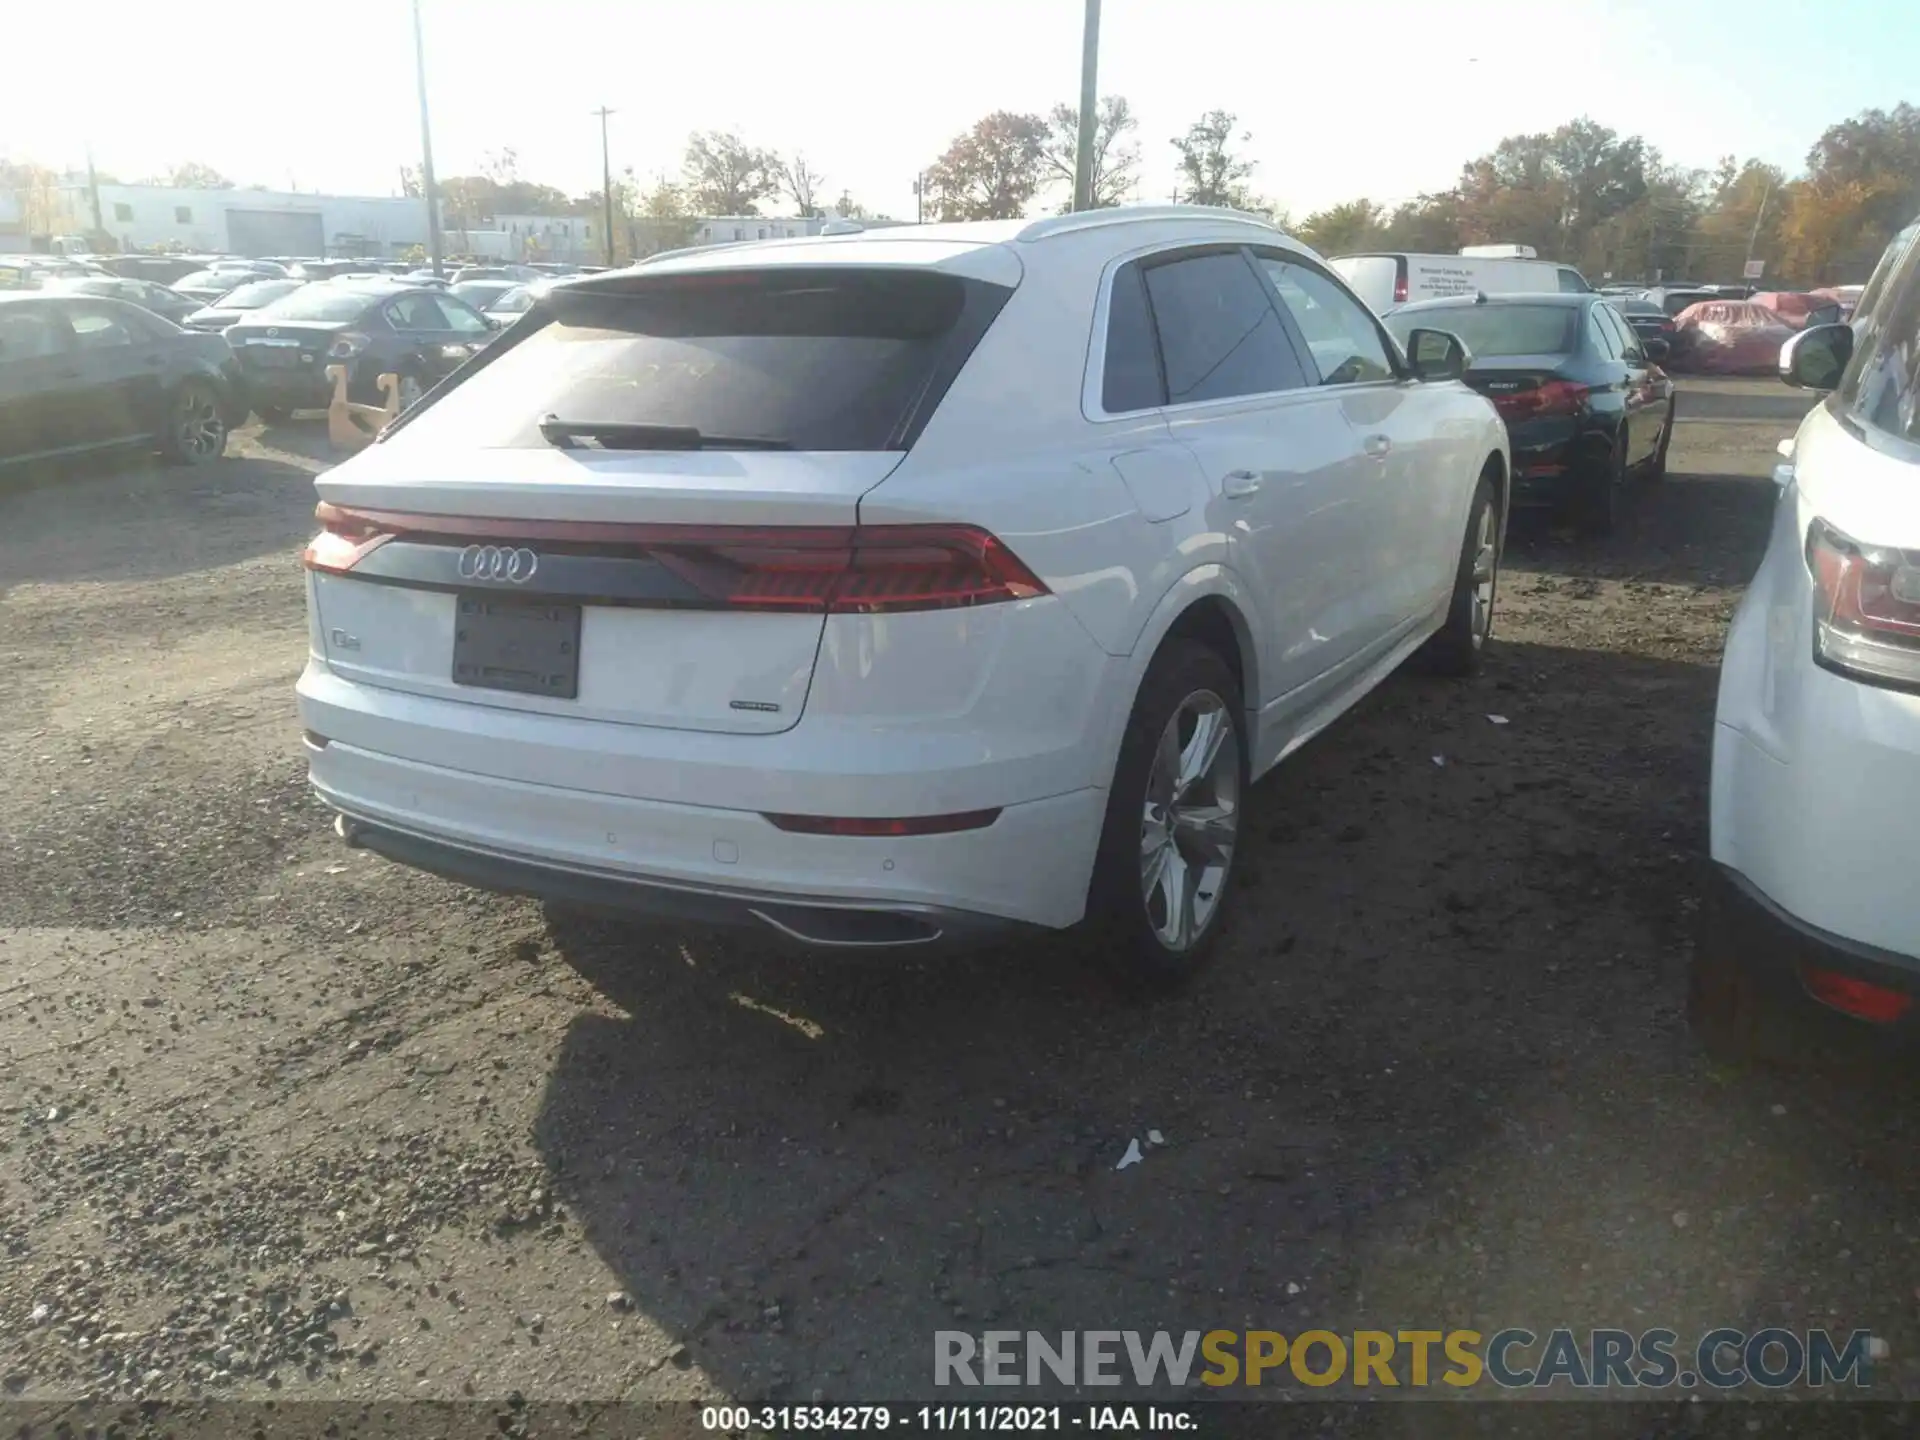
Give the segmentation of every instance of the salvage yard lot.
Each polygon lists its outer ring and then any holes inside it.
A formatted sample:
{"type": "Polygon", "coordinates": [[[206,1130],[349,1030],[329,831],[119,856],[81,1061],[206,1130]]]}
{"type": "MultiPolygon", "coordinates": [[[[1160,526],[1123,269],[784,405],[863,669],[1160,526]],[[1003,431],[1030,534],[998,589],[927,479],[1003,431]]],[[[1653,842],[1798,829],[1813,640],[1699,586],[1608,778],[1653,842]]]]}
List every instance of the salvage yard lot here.
{"type": "Polygon", "coordinates": [[[1624,1327],[1869,1327],[1892,1343],[1886,1382],[1920,1395],[1915,1186],[1906,1067],[1841,1078],[1715,1073],[1691,1046],[1680,1010],[1704,838],[1707,752],[1719,645],[1768,525],[1774,447],[1808,403],[1774,384],[1699,380],[1685,384],[1669,482],[1644,493],[1620,537],[1583,546],[1517,521],[1488,675],[1465,687],[1398,677],[1262,785],[1240,879],[1249,900],[1209,974],[1185,997],[1145,1006],[1116,995],[1076,940],[929,959],[794,958],[744,937],[585,925],[550,932],[536,906],[461,889],[341,848],[306,790],[291,691],[306,645],[295,549],[307,537],[321,452],[314,426],[244,435],[227,463],[196,473],[132,464],[0,491],[0,1377],[25,1396],[183,1394],[900,1399],[930,1395],[935,1329],[1624,1327]],[[1167,1141],[1124,1172],[1114,1162],[1152,1128],[1167,1141]]]}

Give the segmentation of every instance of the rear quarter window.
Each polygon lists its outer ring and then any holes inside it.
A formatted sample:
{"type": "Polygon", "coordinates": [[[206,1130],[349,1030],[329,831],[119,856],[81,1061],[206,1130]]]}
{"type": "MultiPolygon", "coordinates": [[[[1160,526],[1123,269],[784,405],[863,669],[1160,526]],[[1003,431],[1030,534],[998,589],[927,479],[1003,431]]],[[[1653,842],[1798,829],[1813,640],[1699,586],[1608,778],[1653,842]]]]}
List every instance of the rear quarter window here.
{"type": "Polygon", "coordinates": [[[550,415],[573,421],[690,427],[704,434],[751,438],[813,452],[907,449],[1012,291],[1004,287],[930,271],[797,267],[790,270],[736,270],[661,276],[622,276],[616,284],[557,291],[547,298],[545,322],[492,354],[394,431],[393,443],[415,438],[485,448],[545,448],[539,422],[550,415]]]}

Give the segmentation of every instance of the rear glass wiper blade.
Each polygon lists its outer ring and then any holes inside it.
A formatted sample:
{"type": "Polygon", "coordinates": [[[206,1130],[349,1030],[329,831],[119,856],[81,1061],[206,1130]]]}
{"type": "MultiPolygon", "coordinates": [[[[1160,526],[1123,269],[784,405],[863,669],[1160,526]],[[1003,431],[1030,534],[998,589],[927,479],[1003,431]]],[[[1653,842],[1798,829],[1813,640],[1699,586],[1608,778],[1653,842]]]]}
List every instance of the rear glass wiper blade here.
{"type": "Polygon", "coordinates": [[[539,423],[541,436],[557,448],[579,448],[582,442],[591,442],[596,448],[631,450],[793,450],[792,442],[776,438],[706,434],[695,427],[641,423],[568,420],[550,414],[539,423]]]}

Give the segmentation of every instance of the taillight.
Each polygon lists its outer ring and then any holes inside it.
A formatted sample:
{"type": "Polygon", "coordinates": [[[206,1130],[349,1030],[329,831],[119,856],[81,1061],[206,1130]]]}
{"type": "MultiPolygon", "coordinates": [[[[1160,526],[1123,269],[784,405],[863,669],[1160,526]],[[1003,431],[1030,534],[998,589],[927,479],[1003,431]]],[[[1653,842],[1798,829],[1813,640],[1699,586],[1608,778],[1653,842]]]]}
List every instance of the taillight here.
{"type": "Polygon", "coordinates": [[[302,554],[302,563],[307,569],[343,574],[351,570],[359,561],[398,533],[367,517],[323,502],[316,508],[316,519],[323,528],[307,545],[302,554]]]}
{"type": "Polygon", "coordinates": [[[713,600],[731,608],[860,613],[946,608],[1031,598],[1047,593],[1044,585],[996,537],[973,526],[896,525],[831,531],[767,529],[693,530],[683,538],[667,532],[649,546],[657,560],[713,600]]]}
{"type": "Polygon", "coordinates": [[[1590,387],[1569,381],[1551,380],[1533,389],[1491,397],[1497,411],[1507,420],[1521,420],[1548,416],[1577,414],[1587,405],[1590,387]]]}
{"type": "Polygon", "coordinates": [[[1854,977],[1812,967],[1804,967],[1801,978],[1809,993],[1820,1002],[1854,1017],[1877,1024],[1890,1024],[1900,1019],[1912,1007],[1911,995],[1854,977]]]}
{"type": "Polygon", "coordinates": [[[1397,304],[1406,302],[1409,294],[1407,262],[1403,259],[1397,259],[1393,297],[1393,301],[1397,304]]]}
{"type": "Polygon", "coordinates": [[[327,354],[329,359],[351,359],[364,351],[369,343],[369,339],[366,335],[353,332],[346,332],[337,336],[329,347],[327,354]]]}
{"type": "Polygon", "coordinates": [[[1816,517],[1810,526],[1806,546],[1807,563],[1815,583],[1813,644],[1817,663],[1873,684],[1920,685],[1920,559],[1901,550],[1863,545],[1816,517]]]}
{"type": "Polygon", "coordinates": [[[403,533],[444,542],[489,538],[536,546],[541,540],[643,552],[719,608],[806,613],[877,613],[960,607],[1034,598],[1048,593],[1046,586],[997,537],[975,526],[938,524],[843,527],[752,527],[544,522],[355,512],[323,502],[315,512],[323,530],[307,545],[302,562],[312,569],[344,574],[381,544],[403,533]]]}

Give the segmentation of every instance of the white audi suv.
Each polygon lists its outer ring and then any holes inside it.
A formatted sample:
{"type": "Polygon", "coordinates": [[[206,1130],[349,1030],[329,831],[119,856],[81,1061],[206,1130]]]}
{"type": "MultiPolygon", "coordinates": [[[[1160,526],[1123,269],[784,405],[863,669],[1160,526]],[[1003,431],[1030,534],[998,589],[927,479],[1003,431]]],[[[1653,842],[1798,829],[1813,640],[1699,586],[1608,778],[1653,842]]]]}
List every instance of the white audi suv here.
{"type": "Polygon", "coordinates": [[[1489,632],[1510,480],[1504,426],[1489,404],[1458,381],[1468,358],[1452,336],[1421,331],[1404,352],[1319,257],[1254,217],[1193,207],[1158,207],[727,246],[558,285],[515,327],[354,458],[318,478],[320,530],[306,551],[311,657],[298,688],[312,782],[351,843],[470,884],[581,906],[753,924],[815,946],[910,946],[1002,926],[1106,925],[1136,977],[1176,983],[1194,969],[1222,925],[1249,785],[1422,647],[1440,669],[1472,672],[1489,632]]]}
{"type": "Polygon", "coordinates": [[[1788,341],[1779,362],[1784,379],[1825,396],[1805,417],[1774,476],[1779,488],[1768,548],[1732,622],[1722,663],[1713,741],[1710,798],[1711,883],[1694,954],[1689,1000],[1691,1021],[1712,1055],[1790,1060],[1843,1024],[1807,1025],[1824,1010],[1853,1018],[1856,1042],[1872,1029],[1911,1036],[1920,1022],[1920,906],[1907,827],[1920,804],[1920,219],[1896,236],[1862,295],[1851,323],[1811,327],[1788,341]]]}

